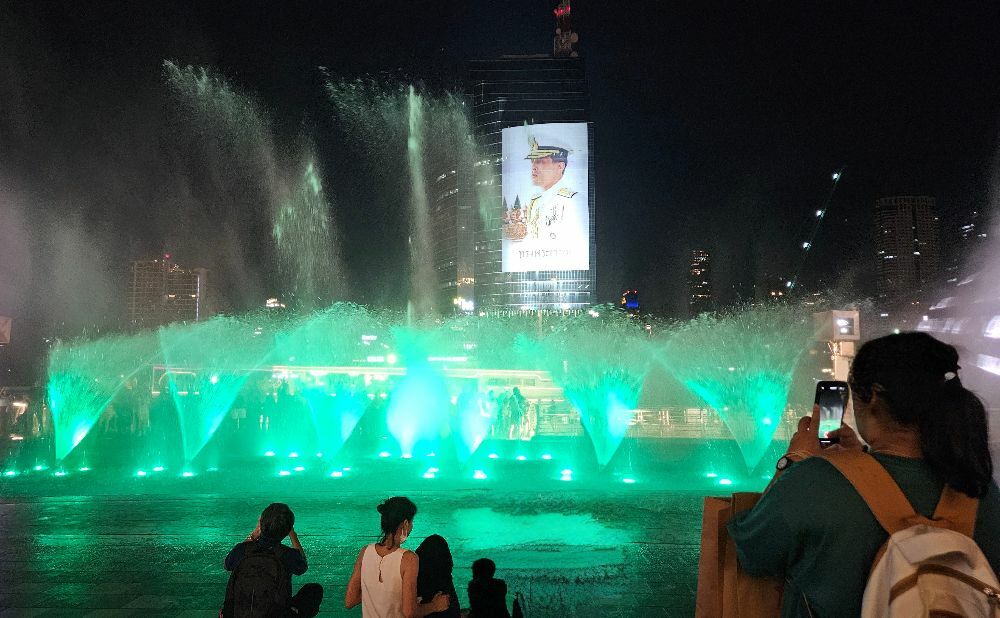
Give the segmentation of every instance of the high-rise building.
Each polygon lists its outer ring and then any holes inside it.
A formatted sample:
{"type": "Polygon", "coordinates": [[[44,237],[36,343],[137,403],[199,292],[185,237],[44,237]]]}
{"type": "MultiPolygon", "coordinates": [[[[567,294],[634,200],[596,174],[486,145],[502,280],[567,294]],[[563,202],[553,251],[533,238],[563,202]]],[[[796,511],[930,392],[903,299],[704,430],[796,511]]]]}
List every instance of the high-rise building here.
{"type": "MultiPolygon", "coordinates": [[[[458,187],[446,176],[440,179],[441,195],[457,189],[458,203],[465,205],[466,219],[454,227],[472,241],[470,251],[463,252],[460,238],[452,254],[460,256],[453,267],[443,258],[435,262],[455,271],[456,288],[466,282],[473,291],[476,311],[534,310],[571,310],[587,308],[594,301],[596,274],[594,140],[584,63],[573,48],[578,39],[571,26],[569,1],[563,0],[555,10],[557,26],[553,55],[504,56],[498,59],[469,61],[466,76],[474,132],[481,154],[469,172],[468,191],[462,191],[462,170],[458,170],[458,187]],[[581,186],[554,188],[557,205],[542,204],[544,183],[535,182],[540,187],[536,196],[526,192],[515,199],[505,199],[504,178],[505,155],[509,166],[519,165],[534,172],[535,160],[546,160],[568,177],[570,169],[581,186]],[[557,239],[556,227],[549,226],[562,223],[565,216],[578,228],[573,261],[560,261],[563,249],[548,249],[530,239],[557,239]],[[516,152],[504,153],[504,129],[526,127],[527,139],[516,152]],[[572,129],[579,135],[576,152],[559,139],[572,129]],[[511,265],[514,251],[535,265],[511,265]],[[472,257],[473,272],[469,274],[464,259],[472,257]],[[550,270],[538,265],[560,265],[550,270]]],[[[466,291],[456,289],[453,298],[468,300],[466,291]]],[[[455,205],[455,212],[461,216],[462,206],[455,205]]],[[[441,247],[446,248],[449,241],[442,239],[441,247]]]]}
{"type": "Polygon", "coordinates": [[[186,269],[172,262],[170,254],[166,254],[160,259],[137,261],[130,264],[127,297],[127,317],[130,325],[137,328],[150,328],[176,321],[198,321],[208,316],[204,305],[206,294],[207,270],[202,268],[186,269]]]}
{"type": "Polygon", "coordinates": [[[691,251],[690,266],[688,277],[688,300],[689,312],[692,317],[707,311],[712,311],[713,305],[711,274],[711,261],[709,253],[704,250],[696,249],[691,251]]]}
{"type": "Polygon", "coordinates": [[[475,240],[473,175],[475,168],[461,157],[456,157],[456,161],[447,165],[435,178],[432,184],[432,248],[437,286],[435,302],[438,311],[444,313],[470,313],[475,307],[475,273],[474,248],[475,240]]]}
{"type": "Polygon", "coordinates": [[[935,198],[927,196],[894,196],[879,198],[876,203],[876,247],[878,266],[877,293],[883,305],[908,305],[919,304],[923,295],[935,281],[939,273],[940,254],[938,220],[935,211],[935,198]]]}

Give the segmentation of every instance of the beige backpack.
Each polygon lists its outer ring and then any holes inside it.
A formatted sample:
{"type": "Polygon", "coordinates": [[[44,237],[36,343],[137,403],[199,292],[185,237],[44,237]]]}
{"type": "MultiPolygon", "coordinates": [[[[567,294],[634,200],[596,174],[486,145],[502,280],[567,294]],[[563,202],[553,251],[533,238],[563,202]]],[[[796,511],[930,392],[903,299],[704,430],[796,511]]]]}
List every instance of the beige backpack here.
{"type": "Polygon", "coordinates": [[[824,455],[851,483],[866,503],[882,527],[890,536],[876,556],[864,593],[861,615],[866,618],[915,618],[1000,617],[1000,584],[985,556],[972,538],[979,500],[946,486],[933,516],[929,519],[916,513],[899,487],[885,469],[871,456],[860,451],[841,451],[824,455]]]}

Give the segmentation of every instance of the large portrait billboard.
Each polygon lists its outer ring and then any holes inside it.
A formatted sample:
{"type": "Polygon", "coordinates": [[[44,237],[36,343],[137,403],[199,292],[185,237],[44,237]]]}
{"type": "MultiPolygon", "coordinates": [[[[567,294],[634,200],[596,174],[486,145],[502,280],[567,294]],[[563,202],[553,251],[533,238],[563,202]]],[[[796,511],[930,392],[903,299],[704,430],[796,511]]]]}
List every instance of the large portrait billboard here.
{"type": "Polygon", "coordinates": [[[502,271],[517,272],[589,269],[588,157],[588,128],[586,123],[550,123],[509,128],[502,131],[503,162],[502,167],[502,271]]]}

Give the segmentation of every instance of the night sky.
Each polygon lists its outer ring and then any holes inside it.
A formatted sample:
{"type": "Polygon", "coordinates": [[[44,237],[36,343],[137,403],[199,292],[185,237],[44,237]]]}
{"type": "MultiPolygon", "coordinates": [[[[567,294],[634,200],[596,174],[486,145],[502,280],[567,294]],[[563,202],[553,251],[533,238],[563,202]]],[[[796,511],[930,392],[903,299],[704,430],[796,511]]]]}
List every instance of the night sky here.
{"type": "MultiPolygon", "coordinates": [[[[989,211],[1000,110],[1000,5],[990,2],[928,8],[909,3],[786,4],[628,3],[579,0],[572,5],[580,52],[587,62],[596,134],[599,301],[612,301],[623,287],[638,287],[643,305],[677,315],[683,311],[685,255],[693,248],[706,248],[715,254],[716,287],[725,301],[735,286],[769,275],[792,275],[813,214],[829,193],[831,172],[847,166],[803,276],[805,285],[847,285],[859,298],[874,293],[873,200],[882,195],[914,193],[936,195],[944,226],[955,225],[971,210],[989,211]]],[[[123,318],[126,262],[185,245],[183,226],[196,226],[210,207],[198,190],[212,175],[191,170],[162,71],[163,60],[210,67],[257,100],[272,118],[278,143],[291,144],[304,135],[316,146],[334,207],[351,301],[400,307],[405,303],[406,205],[373,203],[348,151],[323,87],[322,65],[335,79],[371,75],[449,84],[465,59],[551,51],[554,0],[471,2],[428,1],[181,3],[6,3],[0,10],[0,314],[15,317],[14,338],[78,334],[83,327],[114,326],[123,318]]],[[[243,246],[246,285],[230,292],[230,308],[256,305],[276,277],[265,252],[243,246]]],[[[198,260],[180,251],[178,262],[198,260]]]]}

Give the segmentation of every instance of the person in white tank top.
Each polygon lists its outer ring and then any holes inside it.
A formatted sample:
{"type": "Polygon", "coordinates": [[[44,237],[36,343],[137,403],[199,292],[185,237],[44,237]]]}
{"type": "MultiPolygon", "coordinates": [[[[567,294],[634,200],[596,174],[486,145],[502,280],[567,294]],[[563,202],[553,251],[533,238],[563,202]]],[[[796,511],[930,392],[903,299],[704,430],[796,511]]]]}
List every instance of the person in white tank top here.
{"type": "Polygon", "coordinates": [[[416,511],[416,505],[406,497],[391,497],[377,507],[381,517],[382,538],[380,542],[366,545],[358,554],[345,596],[345,609],[351,609],[361,603],[363,618],[418,618],[447,609],[449,605],[449,595],[438,593],[429,602],[421,603],[417,596],[417,578],[419,570],[419,560],[416,554],[401,547],[411,532],[416,511]]]}

